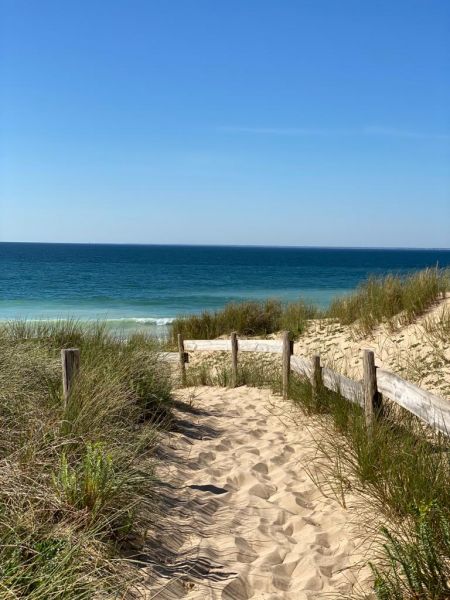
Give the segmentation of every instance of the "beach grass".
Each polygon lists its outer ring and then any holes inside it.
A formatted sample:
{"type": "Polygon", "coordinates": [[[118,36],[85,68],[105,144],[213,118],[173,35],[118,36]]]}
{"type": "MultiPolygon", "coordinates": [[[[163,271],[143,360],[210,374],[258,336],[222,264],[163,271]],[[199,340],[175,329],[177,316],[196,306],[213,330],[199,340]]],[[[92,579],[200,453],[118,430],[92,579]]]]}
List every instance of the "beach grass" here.
{"type": "Polygon", "coordinates": [[[159,360],[158,348],[152,340],[137,335],[125,344],[109,335],[101,323],[88,329],[71,320],[51,324],[15,322],[0,327],[0,537],[0,599],[21,598],[91,598],[95,594],[124,591],[131,583],[135,573],[126,558],[139,549],[144,533],[157,516],[157,501],[152,456],[160,430],[171,423],[171,378],[167,366],[159,360]],[[60,349],[74,346],[81,349],[81,368],[66,403],[62,395],[60,349]]]}
{"type": "Polygon", "coordinates": [[[288,304],[284,304],[279,301],[270,299],[265,301],[251,301],[227,304],[222,310],[214,311],[205,311],[199,315],[192,315],[177,318],[172,324],[171,330],[173,344],[180,333],[184,339],[213,339],[223,335],[228,335],[234,331],[243,336],[266,336],[284,330],[289,330],[295,336],[300,335],[305,329],[308,319],[314,318],[319,314],[319,310],[312,305],[302,301],[288,304]]]}
{"type": "Polygon", "coordinates": [[[177,334],[181,334],[184,339],[212,339],[229,334],[234,331],[243,336],[267,336],[285,330],[289,330],[294,338],[298,338],[306,329],[309,319],[326,318],[337,320],[343,325],[354,325],[356,330],[363,335],[370,334],[380,323],[387,323],[391,329],[408,324],[424,313],[450,289],[449,269],[429,268],[407,276],[389,275],[380,278],[372,277],[365,281],[352,294],[333,300],[328,309],[324,310],[302,300],[290,303],[283,303],[277,300],[234,302],[217,311],[205,311],[198,315],[179,316],[171,325],[171,341],[172,347],[176,345],[177,334]]]}
{"type": "Polygon", "coordinates": [[[392,328],[409,324],[424,313],[450,289],[449,269],[429,268],[404,277],[393,275],[378,278],[372,277],[360,285],[355,292],[342,298],[335,299],[331,304],[327,312],[327,316],[336,319],[343,325],[356,325],[357,330],[363,335],[371,333],[375,327],[382,323],[386,323],[392,328]]]}
{"type": "Polygon", "coordinates": [[[365,497],[369,505],[384,518],[386,525],[382,527],[375,559],[372,564],[375,592],[378,600],[408,600],[412,598],[426,598],[441,600],[449,597],[450,589],[450,442],[448,438],[425,427],[413,416],[397,407],[385,403],[382,419],[378,420],[368,429],[361,409],[338,394],[323,388],[314,394],[309,382],[294,375],[291,380],[289,397],[305,413],[314,417],[319,424],[315,436],[319,469],[311,469],[310,474],[324,491],[333,493],[345,506],[346,494],[356,491],[360,497],[365,497]]]}

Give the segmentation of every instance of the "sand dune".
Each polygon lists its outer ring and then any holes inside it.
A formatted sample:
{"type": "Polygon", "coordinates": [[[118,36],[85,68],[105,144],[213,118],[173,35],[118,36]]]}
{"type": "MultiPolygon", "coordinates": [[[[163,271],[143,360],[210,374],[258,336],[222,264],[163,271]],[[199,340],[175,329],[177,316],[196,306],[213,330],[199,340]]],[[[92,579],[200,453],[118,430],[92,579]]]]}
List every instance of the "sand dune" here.
{"type": "MultiPolygon", "coordinates": [[[[450,341],[441,333],[440,339],[428,331],[425,325],[438,321],[444,315],[450,313],[450,298],[442,300],[411,324],[392,330],[385,324],[379,326],[368,336],[360,336],[352,325],[344,326],[332,319],[314,319],[309,321],[307,329],[294,344],[294,355],[309,357],[320,353],[322,364],[350,377],[355,380],[362,380],[362,349],[372,349],[375,354],[377,366],[393,372],[427,390],[445,398],[450,398],[450,341]]],[[[189,366],[202,365],[213,370],[230,364],[230,354],[226,352],[191,352],[189,366]]],[[[257,361],[261,365],[281,365],[280,355],[258,353],[241,353],[239,360],[245,362],[257,361]]],[[[281,334],[272,334],[269,338],[278,338],[281,334]]]]}
{"type": "Polygon", "coordinates": [[[368,590],[370,575],[367,567],[361,568],[363,528],[358,530],[355,510],[342,508],[334,498],[324,498],[307,475],[313,445],[312,436],[307,427],[295,427],[287,413],[289,406],[266,391],[244,387],[232,390],[205,387],[184,390],[178,394],[185,401],[193,400],[193,412],[178,411],[178,432],[170,435],[162,447],[158,472],[165,484],[161,486],[163,517],[148,537],[143,557],[148,563],[145,597],[171,600],[176,598],[238,600],[254,599],[299,600],[325,597],[330,593],[340,591],[351,595],[356,586],[368,590]]]}
{"type": "Polygon", "coordinates": [[[310,356],[317,353],[321,355],[323,363],[332,366],[338,371],[358,380],[362,377],[362,348],[368,348],[374,350],[377,365],[394,372],[428,390],[444,397],[450,397],[450,344],[448,340],[440,340],[429,334],[424,326],[426,322],[437,321],[444,311],[450,311],[450,297],[441,301],[410,325],[404,326],[393,332],[385,325],[379,325],[370,336],[362,337],[357,335],[353,327],[341,325],[330,320],[311,320],[307,331],[299,338],[294,347],[294,353],[303,356],[310,356]]]}

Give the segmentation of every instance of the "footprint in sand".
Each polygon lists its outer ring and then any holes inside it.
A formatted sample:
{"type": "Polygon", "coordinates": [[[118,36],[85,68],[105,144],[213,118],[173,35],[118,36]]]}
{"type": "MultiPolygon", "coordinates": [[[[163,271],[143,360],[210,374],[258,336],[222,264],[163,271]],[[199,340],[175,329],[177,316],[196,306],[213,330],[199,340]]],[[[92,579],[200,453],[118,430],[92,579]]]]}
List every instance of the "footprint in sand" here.
{"type": "Polygon", "coordinates": [[[224,439],[225,440],[221,440],[221,442],[215,446],[215,449],[219,451],[226,451],[232,448],[232,443],[230,440],[224,439]]]}
{"type": "Polygon", "coordinates": [[[251,470],[263,475],[267,475],[268,473],[268,467],[266,463],[260,462],[253,466],[251,470]]]}
{"type": "Polygon", "coordinates": [[[235,490],[240,490],[240,489],[259,482],[255,476],[251,474],[247,471],[242,470],[227,478],[226,482],[227,486],[235,490]]]}
{"type": "Polygon", "coordinates": [[[247,563],[252,563],[258,556],[257,552],[253,548],[244,538],[240,537],[235,537],[235,544],[238,552],[236,558],[238,562],[247,563]]]}
{"type": "Polygon", "coordinates": [[[325,566],[319,566],[319,571],[324,577],[331,578],[333,574],[333,567],[328,565],[323,565],[325,566]]]}
{"type": "Polygon", "coordinates": [[[250,435],[255,438],[260,439],[264,433],[264,430],[262,429],[252,429],[254,430],[250,431],[250,435]]]}
{"type": "Polygon", "coordinates": [[[205,473],[209,476],[214,478],[218,478],[222,476],[223,474],[223,470],[219,468],[215,468],[213,467],[205,470],[205,473]]]}
{"type": "Polygon", "coordinates": [[[250,598],[254,597],[253,591],[251,587],[247,581],[242,577],[240,576],[235,579],[226,585],[222,592],[221,596],[221,600],[247,600],[250,598]]]}
{"type": "Polygon", "coordinates": [[[260,455],[260,451],[258,449],[251,446],[242,446],[235,452],[233,457],[239,459],[242,455],[249,454],[255,455],[258,456],[260,455]]]}
{"type": "Polygon", "coordinates": [[[275,519],[273,522],[274,527],[275,526],[284,526],[288,518],[287,512],[283,510],[279,510],[275,519]]]}
{"type": "Polygon", "coordinates": [[[284,562],[283,564],[275,565],[272,569],[272,583],[275,588],[281,591],[286,591],[290,589],[291,583],[291,574],[295,569],[299,561],[300,560],[296,560],[291,562],[284,562]]]}
{"type": "Polygon", "coordinates": [[[315,537],[314,543],[321,547],[329,548],[330,546],[329,539],[329,535],[325,532],[320,532],[322,533],[318,533],[315,537]]]}
{"type": "Polygon", "coordinates": [[[269,499],[277,490],[276,486],[271,486],[266,484],[260,483],[255,484],[248,490],[248,494],[256,496],[263,499],[269,499]]]}
{"type": "Polygon", "coordinates": [[[201,467],[205,467],[210,465],[216,458],[216,454],[212,452],[200,452],[198,455],[197,464],[201,467]]]}
{"type": "Polygon", "coordinates": [[[282,453],[270,459],[270,462],[277,466],[281,466],[285,464],[289,459],[282,453]]]}
{"type": "Polygon", "coordinates": [[[310,510],[314,508],[314,505],[310,502],[301,494],[297,493],[293,493],[295,497],[295,501],[297,505],[305,509],[306,509],[310,510]]]}
{"type": "Polygon", "coordinates": [[[271,551],[264,557],[260,564],[262,567],[272,568],[277,565],[281,565],[286,557],[287,551],[282,549],[283,548],[279,548],[271,551]]]}

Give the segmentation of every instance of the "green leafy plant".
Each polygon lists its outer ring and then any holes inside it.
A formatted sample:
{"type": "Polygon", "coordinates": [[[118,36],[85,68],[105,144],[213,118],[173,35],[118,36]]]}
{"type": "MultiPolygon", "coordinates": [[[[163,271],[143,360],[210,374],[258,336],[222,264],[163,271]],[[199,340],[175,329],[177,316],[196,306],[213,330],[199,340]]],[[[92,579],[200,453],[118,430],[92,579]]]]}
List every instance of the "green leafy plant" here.
{"type": "Polygon", "coordinates": [[[61,455],[58,473],[53,478],[54,484],[61,496],[69,503],[78,508],[86,508],[96,514],[103,506],[117,491],[120,487],[120,480],[114,467],[112,455],[108,453],[102,442],[87,443],[85,454],[80,464],[71,467],[65,452],[61,455]]]}
{"type": "Polygon", "coordinates": [[[383,546],[387,560],[383,568],[371,564],[375,579],[375,589],[378,600],[447,600],[450,596],[450,523],[449,516],[434,502],[427,505],[422,505],[417,511],[413,530],[402,536],[395,535],[386,528],[382,530],[385,541],[383,546]]]}

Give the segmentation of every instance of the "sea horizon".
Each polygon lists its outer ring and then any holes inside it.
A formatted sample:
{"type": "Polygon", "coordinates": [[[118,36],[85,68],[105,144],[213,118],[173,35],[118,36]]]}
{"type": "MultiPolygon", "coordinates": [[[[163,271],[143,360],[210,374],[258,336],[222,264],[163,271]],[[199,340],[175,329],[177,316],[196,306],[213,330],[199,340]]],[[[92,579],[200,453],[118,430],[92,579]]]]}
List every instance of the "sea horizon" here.
{"type": "Polygon", "coordinates": [[[117,246],[182,247],[217,248],[248,248],[287,249],[338,250],[393,250],[406,251],[411,250],[450,251],[450,247],[430,246],[357,246],[331,245],[290,245],[268,244],[233,244],[187,243],[162,243],[140,242],[65,242],[53,241],[49,242],[23,241],[0,241],[0,245],[4,244],[29,245],[93,246],[117,246]]]}
{"type": "Polygon", "coordinates": [[[88,322],[103,320],[114,331],[129,332],[140,331],[159,336],[165,335],[168,325],[179,315],[198,314],[205,310],[218,310],[230,302],[275,298],[287,303],[301,299],[324,308],[335,298],[349,293],[369,276],[382,276],[390,273],[405,274],[428,267],[450,266],[450,249],[407,248],[305,247],[168,244],[140,244],[0,242],[0,321],[23,319],[31,321],[51,321],[70,318],[88,322]]]}

